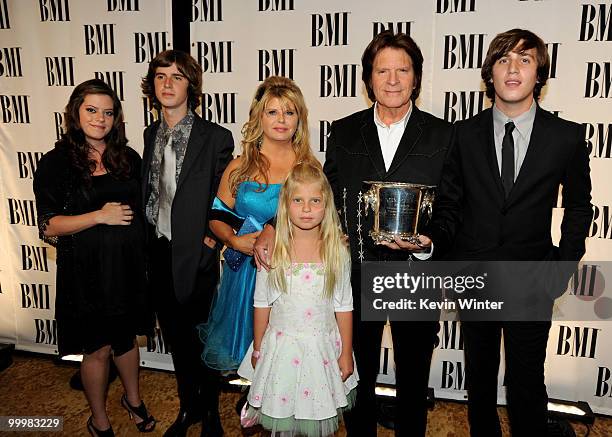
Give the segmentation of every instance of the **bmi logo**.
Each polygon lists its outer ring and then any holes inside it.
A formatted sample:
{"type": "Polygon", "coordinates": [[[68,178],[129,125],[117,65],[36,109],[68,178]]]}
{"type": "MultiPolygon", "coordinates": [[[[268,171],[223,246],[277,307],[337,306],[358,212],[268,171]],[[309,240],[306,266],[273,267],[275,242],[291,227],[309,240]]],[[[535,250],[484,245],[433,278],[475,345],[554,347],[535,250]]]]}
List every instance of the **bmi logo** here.
{"type": "Polygon", "coordinates": [[[74,61],[75,57],[45,57],[45,61],[47,76],[47,80],[48,86],[74,86],[74,61]]]}
{"type": "Polygon", "coordinates": [[[596,385],[595,396],[600,397],[608,396],[608,397],[612,398],[612,393],[611,386],[612,384],[610,380],[612,375],[612,373],[610,369],[606,367],[600,366],[598,369],[597,383],[596,385]]]}
{"type": "Polygon", "coordinates": [[[85,49],[85,55],[102,55],[115,54],[115,45],[114,34],[115,24],[100,24],[88,25],[84,25],[85,49]]]}
{"type": "Polygon", "coordinates": [[[9,29],[10,27],[10,23],[8,7],[7,0],[0,0],[0,29],[9,29]]]}
{"type": "Polygon", "coordinates": [[[294,10],[294,0],[259,0],[259,5],[258,9],[260,12],[265,11],[290,11],[294,10]]]}
{"type": "Polygon", "coordinates": [[[154,108],[151,101],[146,97],[142,97],[143,108],[143,126],[146,127],[150,125],[155,121],[155,117],[153,113],[154,108]]]}
{"type": "Polygon", "coordinates": [[[463,367],[463,363],[459,361],[455,362],[444,360],[442,360],[442,367],[440,388],[444,389],[465,390],[465,370],[463,367]]]}
{"type": "MultiPolygon", "coordinates": [[[[592,302],[592,308],[595,319],[604,320],[608,320],[612,319],[612,298],[604,295],[605,291],[605,280],[600,265],[588,264],[585,263],[580,265],[573,275],[569,285],[569,294],[584,302],[592,302]]],[[[609,227],[609,223],[604,220],[605,227],[609,227]]]]}
{"type": "Polygon", "coordinates": [[[348,17],[350,12],[335,12],[337,13],[311,14],[311,26],[312,30],[311,39],[311,47],[322,46],[333,46],[348,45],[348,17]]]}
{"type": "Polygon", "coordinates": [[[437,345],[440,349],[451,350],[464,350],[464,342],[461,328],[460,327],[460,323],[456,321],[447,321],[449,320],[441,322],[441,328],[439,336],[437,338],[437,345]]]}
{"type": "Polygon", "coordinates": [[[30,284],[20,283],[22,309],[23,308],[42,309],[50,310],[50,286],[47,284],[40,284],[32,283],[30,284]]]}
{"type": "Polygon", "coordinates": [[[557,77],[556,73],[557,73],[558,50],[561,43],[546,43],[547,51],[550,58],[550,65],[549,78],[553,79],[557,77]]]}
{"type": "Polygon", "coordinates": [[[147,336],[147,344],[146,348],[147,352],[154,352],[160,354],[170,354],[170,353],[163,337],[163,334],[160,328],[155,327],[153,336],[147,336]]]}
{"type": "Polygon", "coordinates": [[[124,12],[133,11],[139,11],[139,0],[107,0],[107,9],[109,12],[120,11],[126,11],[124,12]]]}
{"type": "Polygon", "coordinates": [[[594,62],[587,62],[587,68],[584,98],[610,98],[611,96],[612,80],[611,63],[609,62],[598,63],[594,62]]]}
{"type": "Polygon", "coordinates": [[[606,123],[598,123],[594,124],[588,123],[584,123],[586,135],[586,142],[589,153],[590,156],[594,158],[611,158],[612,146],[612,124],[606,123]]]}
{"type": "Polygon", "coordinates": [[[222,16],[222,0],[192,0],[192,7],[191,22],[200,21],[206,22],[223,21],[222,16]]]}
{"type": "Polygon", "coordinates": [[[22,270],[27,271],[36,271],[49,272],[48,265],[48,247],[42,246],[20,245],[21,249],[22,263],[22,270]]]}
{"type": "Polygon", "coordinates": [[[53,112],[54,124],[55,128],[56,140],[60,141],[61,137],[61,136],[64,132],[63,125],[63,113],[61,112],[53,112]]]}
{"type": "Polygon", "coordinates": [[[476,0],[437,0],[436,9],[436,13],[441,14],[447,13],[468,12],[474,12],[475,8],[476,0]]]}
{"type": "Polygon", "coordinates": [[[35,203],[33,200],[25,200],[13,198],[7,198],[9,210],[9,224],[16,225],[33,226],[37,226],[36,215],[37,217],[35,203]]]}
{"type": "Polygon", "coordinates": [[[36,334],[35,343],[40,344],[57,345],[57,323],[55,319],[51,320],[47,319],[34,319],[36,334]]]}
{"type": "Polygon", "coordinates": [[[320,65],[320,97],[356,97],[357,72],[358,64],[344,64],[340,65],[320,65]]]}
{"type": "Polygon", "coordinates": [[[29,107],[29,103],[30,95],[0,95],[0,101],[1,119],[2,123],[30,124],[29,107]]]}
{"type": "Polygon", "coordinates": [[[602,239],[612,239],[612,216],[610,206],[607,205],[603,206],[593,206],[594,213],[590,232],[589,237],[594,237],[602,239]]]}
{"type": "Polygon", "coordinates": [[[480,112],[484,109],[485,99],[485,91],[460,91],[458,92],[449,91],[445,92],[444,105],[444,119],[450,122],[454,122],[458,120],[464,120],[473,116],[480,112]]]}
{"type": "Polygon", "coordinates": [[[168,45],[167,40],[167,32],[153,32],[139,33],[140,32],[134,34],[135,38],[135,63],[151,62],[154,57],[160,52],[165,50],[168,45]]]}
{"type": "Polygon", "coordinates": [[[236,99],[237,93],[202,93],[202,114],[204,119],[221,124],[236,123],[236,99]]]}
{"type": "Polygon", "coordinates": [[[568,326],[560,325],[557,346],[557,355],[568,355],[573,357],[590,358],[596,358],[596,353],[598,333],[602,329],[576,326],[572,328],[568,326]]]}
{"type": "Polygon", "coordinates": [[[612,4],[599,3],[599,5],[585,4],[582,5],[581,25],[579,41],[588,41],[592,40],[597,41],[612,41],[612,4]]]}
{"type": "Polygon", "coordinates": [[[481,68],[484,58],[484,38],[486,34],[461,34],[457,35],[444,35],[444,69],[468,69],[481,68]]]}
{"type": "Polygon", "coordinates": [[[197,41],[197,60],[204,72],[215,73],[221,73],[232,72],[232,56],[234,41],[209,41],[211,42],[197,41]]]}
{"type": "Polygon", "coordinates": [[[320,120],[319,123],[320,134],[319,139],[319,152],[325,152],[327,149],[327,142],[329,138],[331,131],[331,122],[324,120],[320,120]]]}
{"type": "Polygon", "coordinates": [[[21,56],[22,47],[8,47],[0,49],[0,77],[23,77],[22,69],[21,56]]]}
{"type": "Polygon", "coordinates": [[[125,71],[112,71],[100,72],[96,71],[94,74],[95,78],[102,80],[110,86],[115,92],[120,100],[123,101],[124,99],[124,77],[125,71]]]}
{"type": "Polygon", "coordinates": [[[296,49],[262,49],[258,51],[259,73],[259,81],[263,81],[268,77],[274,75],[287,77],[293,80],[294,66],[294,56],[296,49]]]}
{"type": "Polygon", "coordinates": [[[36,170],[38,163],[44,154],[41,152],[21,152],[17,151],[17,156],[19,179],[33,179],[34,174],[36,170]]]}
{"type": "Polygon", "coordinates": [[[40,12],[41,22],[52,21],[52,22],[57,21],[61,22],[64,21],[70,21],[69,0],[39,0],[39,6],[40,12]]]}
{"type": "Polygon", "coordinates": [[[394,34],[403,33],[410,36],[411,30],[414,21],[404,21],[402,22],[373,22],[373,38],[384,31],[391,30],[394,34]]]}

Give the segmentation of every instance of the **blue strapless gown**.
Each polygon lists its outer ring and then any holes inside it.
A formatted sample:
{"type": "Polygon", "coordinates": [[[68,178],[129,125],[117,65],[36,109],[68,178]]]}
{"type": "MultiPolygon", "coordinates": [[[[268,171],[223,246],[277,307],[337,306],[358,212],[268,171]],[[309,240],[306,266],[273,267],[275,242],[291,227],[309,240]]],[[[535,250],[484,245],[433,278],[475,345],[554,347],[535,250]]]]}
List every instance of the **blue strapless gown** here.
{"type": "MultiPolygon", "coordinates": [[[[227,267],[223,269],[220,285],[214,299],[208,321],[198,326],[199,335],[204,345],[202,356],[204,363],[210,368],[225,371],[237,370],[253,339],[253,298],[255,285],[256,269],[252,257],[247,257],[240,267],[236,272],[227,267]]],[[[244,217],[250,215],[257,221],[262,224],[271,219],[276,213],[278,200],[281,184],[270,184],[264,192],[255,191],[260,187],[257,182],[247,181],[239,185],[235,202],[234,210],[237,215],[244,217]]]]}

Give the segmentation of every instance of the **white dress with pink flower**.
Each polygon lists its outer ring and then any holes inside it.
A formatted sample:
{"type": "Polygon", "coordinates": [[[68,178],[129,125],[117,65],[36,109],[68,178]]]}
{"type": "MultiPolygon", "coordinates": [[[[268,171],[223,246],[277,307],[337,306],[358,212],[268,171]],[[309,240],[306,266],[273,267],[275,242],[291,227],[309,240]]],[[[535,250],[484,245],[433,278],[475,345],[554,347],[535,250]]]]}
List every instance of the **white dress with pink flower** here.
{"type": "Polygon", "coordinates": [[[338,429],[338,420],[342,410],[353,406],[358,378],[356,366],[354,374],[342,383],[338,361],[342,347],[341,339],[334,312],[352,311],[353,305],[350,281],[350,263],[347,262],[343,272],[338,279],[333,298],[327,299],[324,295],[324,269],[321,263],[294,263],[286,276],[288,292],[282,293],[268,285],[268,273],[263,270],[257,273],[254,301],[254,307],[271,307],[269,324],[262,340],[259,359],[255,371],[251,364],[252,344],[238,371],[239,375],[252,381],[248,397],[249,405],[245,413],[255,422],[274,432],[310,436],[329,436],[338,429]]]}

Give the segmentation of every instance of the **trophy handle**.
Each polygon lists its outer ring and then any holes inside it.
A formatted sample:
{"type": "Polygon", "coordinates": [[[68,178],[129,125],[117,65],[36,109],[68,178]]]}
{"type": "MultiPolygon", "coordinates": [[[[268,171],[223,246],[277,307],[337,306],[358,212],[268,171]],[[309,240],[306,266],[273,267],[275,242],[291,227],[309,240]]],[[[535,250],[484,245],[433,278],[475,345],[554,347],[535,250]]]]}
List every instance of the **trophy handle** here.
{"type": "Polygon", "coordinates": [[[432,210],[434,198],[434,193],[430,191],[425,191],[421,203],[420,208],[420,212],[423,217],[427,217],[427,222],[432,216],[432,210]]]}
{"type": "Polygon", "coordinates": [[[365,211],[365,215],[367,218],[368,214],[368,205],[372,210],[374,212],[375,212],[377,207],[377,191],[375,186],[372,186],[368,191],[364,193],[365,211]]]}

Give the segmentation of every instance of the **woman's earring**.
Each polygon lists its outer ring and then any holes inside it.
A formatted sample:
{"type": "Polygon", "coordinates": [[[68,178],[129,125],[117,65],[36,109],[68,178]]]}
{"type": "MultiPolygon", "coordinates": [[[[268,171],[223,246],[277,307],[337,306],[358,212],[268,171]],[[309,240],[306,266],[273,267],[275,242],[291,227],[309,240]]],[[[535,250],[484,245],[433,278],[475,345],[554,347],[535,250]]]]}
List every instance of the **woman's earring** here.
{"type": "Polygon", "coordinates": [[[257,141],[256,146],[258,150],[261,150],[262,142],[262,137],[259,137],[257,141]]]}

